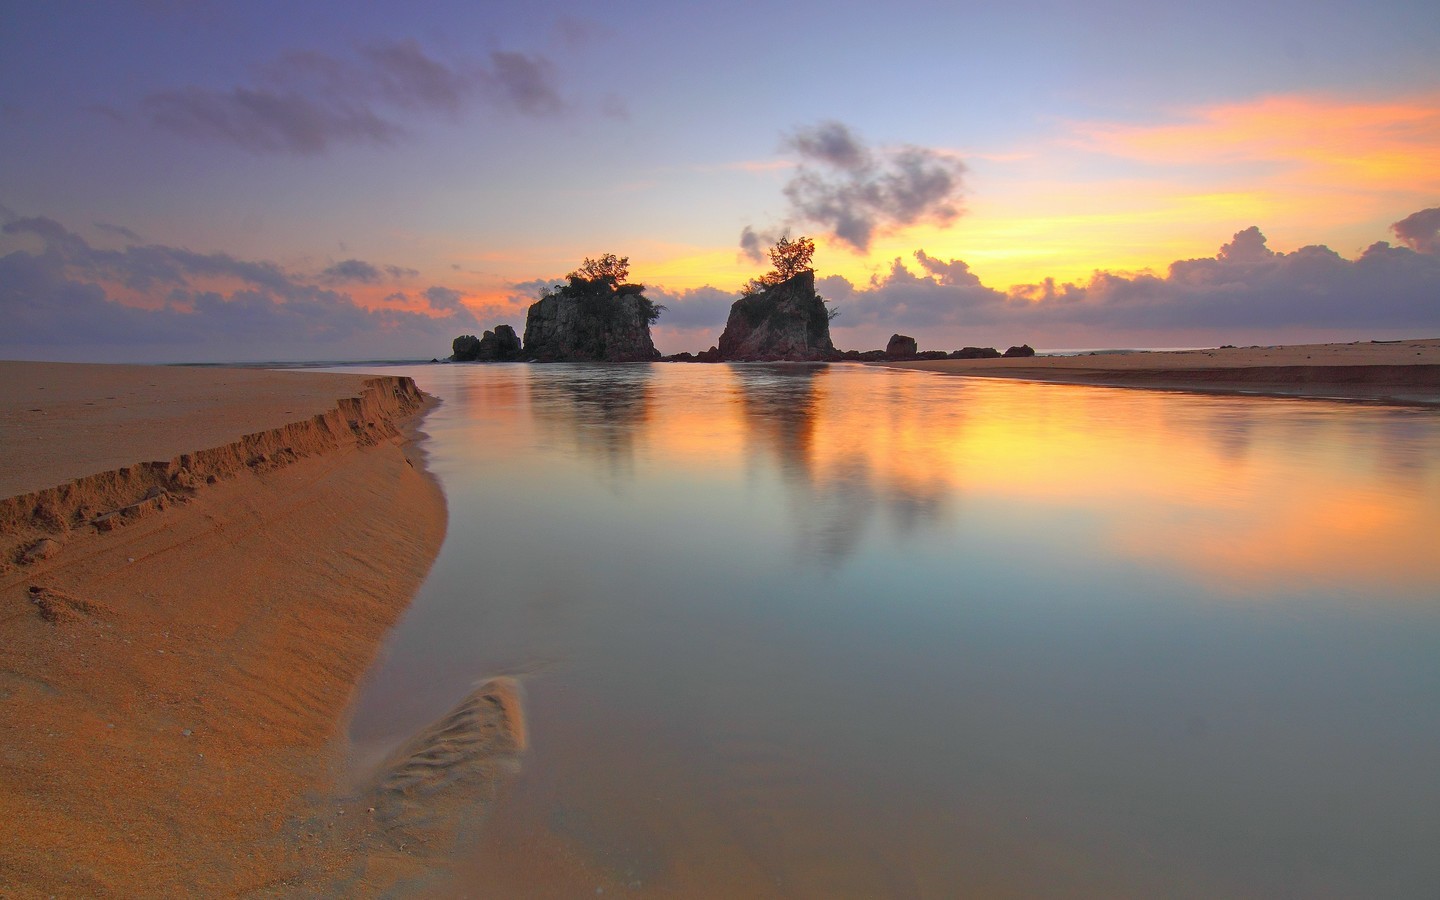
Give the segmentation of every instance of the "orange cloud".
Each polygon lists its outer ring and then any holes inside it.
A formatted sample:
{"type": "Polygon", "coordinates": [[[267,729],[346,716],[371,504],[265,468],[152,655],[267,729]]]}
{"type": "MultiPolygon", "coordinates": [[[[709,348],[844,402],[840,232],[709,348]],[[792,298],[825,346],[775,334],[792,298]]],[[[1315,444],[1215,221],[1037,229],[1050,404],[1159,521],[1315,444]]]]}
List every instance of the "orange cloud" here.
{"type": "Polygon", "coordinates": [[[1281,167],[1280,179],[1321,185],[1351,192],[1440,190],[1440,92],[1400,100],[1366,101],[1315,95],[1270,96],[1247,102],[1217,105],[1188,112],[1183,121],[1158,125],[1124,125],[1105,123],[1081,123],[1074,126],[1075,146],[1102,153],[1161,165],[1272,164],[1281,167]]]}

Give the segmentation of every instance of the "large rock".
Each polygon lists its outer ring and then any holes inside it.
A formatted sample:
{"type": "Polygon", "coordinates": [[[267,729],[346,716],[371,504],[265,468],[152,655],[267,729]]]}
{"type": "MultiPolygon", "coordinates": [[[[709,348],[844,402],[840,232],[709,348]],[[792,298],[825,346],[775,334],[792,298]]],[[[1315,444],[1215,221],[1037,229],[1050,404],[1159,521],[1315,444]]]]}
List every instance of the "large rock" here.
{"type": "Polygon", "coordinates": [[[522,358],[522,343],[511,325],[499,325],[493,330],[487,331],[478,339],[472,335],[463,335],[456,338],[452,344],[453,353],[451,359],[458,362],[479,361],[513,361],[522,358]]]}
{"type": "Polygon", "coordinates": [[[1035,350],[1027,344],[1023,344],[1018,346],[1013,346],[1009,348],[1004,352],[1003,357],[1008,358],[1026,358],[1035,356],[1035,350]]]}
{"type": "Polygon", "coordinates": [[[892,358],[899,358],[914,357],[918,352],[918,345],[915,338],[897,333],[890,338],[885,349],[886,355],[892,358]]]}
{"type": "Polygon", "coordinates": [[[829,310],[815,290],[813,271],[805,271],[779,284],[736,300],[718,344],[719,355],[726,360],[822,360],[838,357],[829,333],[829,310]]]}
{"type": "Polygon", "coordinates": [[[650,322],[656,308],[641,292],[643,288],[637,285],[620,285],[616,288],[603,288],[598,285],[583,296],[575,296],[559,291],[543,297],[529,307],[524,339],[524,356],[540,361],[652,361],[660,358],[650,335],[650,322]]]}
{"type": "Polygon", "coordinates": [[[1002,354],[994,348],[965,347],[963,349],[954,351],[949,354],[949,358],[954,359],[977,359],[1000,358],[1002,354]]]}

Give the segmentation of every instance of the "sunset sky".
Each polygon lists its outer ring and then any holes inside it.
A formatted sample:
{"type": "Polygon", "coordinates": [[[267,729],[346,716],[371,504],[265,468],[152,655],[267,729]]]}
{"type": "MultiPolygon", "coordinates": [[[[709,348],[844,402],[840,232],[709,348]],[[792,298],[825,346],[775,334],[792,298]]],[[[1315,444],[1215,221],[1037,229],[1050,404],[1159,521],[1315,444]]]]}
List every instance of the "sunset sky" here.
{"type": "Polygon", "coordinates": [[[452,337],[507,322],[522,330],[527,303],[585,257],[615,251],[667,309],[654,332],[663,353],[713,345],[739,284],[767,268],[748,254],[784,233],[816,236],[820,291],[840,308],[834,339],[842,349],[881,347],[892,331],[918,336],[922,350],[1027,342],[1042,349],[1111,346],[1153,347],[1440,336],[1440,17],[1430,2],[1221,2],[1197,5],[1127,2],[674,4],[656,2],[355,4],[166,2],[0,4],[0,357],[153,361],[444,357],[452,337]]]}

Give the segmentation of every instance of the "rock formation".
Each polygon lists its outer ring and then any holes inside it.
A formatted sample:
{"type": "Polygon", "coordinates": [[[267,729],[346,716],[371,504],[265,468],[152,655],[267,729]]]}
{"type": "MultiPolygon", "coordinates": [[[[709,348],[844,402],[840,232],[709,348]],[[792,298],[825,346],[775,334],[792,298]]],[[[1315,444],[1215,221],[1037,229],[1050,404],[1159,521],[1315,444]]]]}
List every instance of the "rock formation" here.
{"type": "Polygon", "coordinates": [[[457,362],[480,361],[514,361],[523,358],[521,340],[510,325],[499,325],[493,330],[488,330],[478,339],[472,335],[463,335],[455,339],[452,345],[453,353],[450,359],[457,362]]]}
{"type": "Polygon", "coordinates": [[[897,333],[891,336],[884,351],[888,357],[896,358],[914,357],[918,352],[918,345],[915,338],[897,333]]]}
{"type": "Polygon", "coordinates": [[[1023,344],[1019,346],[1013,346],[1009,348],[1004,352],[1003,357],[1008,358],[1018,358],[1031,357],[1035,356],[1035,350],[1027,344],[1023,344]]]}
{"type": "Polygon", "coordinates": [[[620,362],[657,360],[660,356],[651,339],[650,325],[662,309],[643,297],[643,285],[625,284],[613,285],[600,278],[592,281],[572,276],[567,285],[545,295],[529,307],[524,339],[524,357],[539,361],[601,361],[620,362]]]}
{"type": "Polygon", "coordinates": [[[777,284],[741,297],[732,306],[724,331],[719,339],[718,350],[721,357],[728,360],[820,360],[838,358],[829,333],[829,310],[815,290],[815,272],[807,270],[777,284]]]}

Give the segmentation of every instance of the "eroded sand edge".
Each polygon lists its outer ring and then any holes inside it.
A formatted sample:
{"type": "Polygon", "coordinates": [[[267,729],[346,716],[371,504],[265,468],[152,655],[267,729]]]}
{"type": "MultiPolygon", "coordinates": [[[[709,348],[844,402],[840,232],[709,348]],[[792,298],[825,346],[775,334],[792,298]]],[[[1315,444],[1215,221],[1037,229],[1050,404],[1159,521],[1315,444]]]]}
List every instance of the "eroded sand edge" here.
{"type": "MultiPolygon", "coordinates": [[[[392,761],[368,796],[337,796],[344,751],[343,722],[356,684],[427,573],[444,535],[446,512],[441,490],[416,461],[412,430],[425,401],[409,378],[378,377],[328,385],[364,385],[323,412],[205,449],[105,471],[7,499],[0,506],[0,739],[0,821],[6,822],[6,840],[0,843],[0,892],[8,896],[87,896],[371,893],[427,875],[427,845],[438,833],[406,812],[396,773],[426,774],[437,762],[451,784],[484,796],[522,749],[507,726],[520,715],[514,693],[484,685],[428,741],[421,734],[408,757],[392,761]],[[486,741],[457,737],[457,729],[486,729],[486,741]]],[[[168,369],[152,379],[157,390],[187,375],[168,369]]]]}

